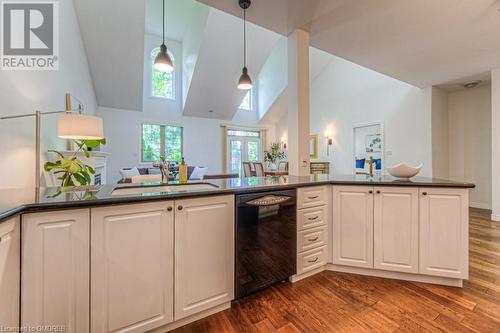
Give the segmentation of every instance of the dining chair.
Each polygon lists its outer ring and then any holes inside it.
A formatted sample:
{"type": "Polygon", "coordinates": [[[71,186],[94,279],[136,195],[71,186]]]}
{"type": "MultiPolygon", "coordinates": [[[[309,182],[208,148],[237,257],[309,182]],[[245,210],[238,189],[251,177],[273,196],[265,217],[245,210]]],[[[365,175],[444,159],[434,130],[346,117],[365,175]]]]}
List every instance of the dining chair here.
{"type": "Polygon", "coordinates": [[[284,161],[280,161],[282,162],[279,162],[278,167],[278,171],[288,171],[288,162],[284,161]]]}
{"type": "Polygon", "coordinates": [[[251,167],[251,163],[249,162],[242,162],[243,170],[244,177],[251,177],[252,175],[251,167]]]}
{"type": "Polygon", "coordinates": [[[260,162],[255,162],[257,163],[253,163],[253,164],[255,171],[255,176],[259,177],[263,177],[265,176],[264,167],[262,163],[260,162]]]}

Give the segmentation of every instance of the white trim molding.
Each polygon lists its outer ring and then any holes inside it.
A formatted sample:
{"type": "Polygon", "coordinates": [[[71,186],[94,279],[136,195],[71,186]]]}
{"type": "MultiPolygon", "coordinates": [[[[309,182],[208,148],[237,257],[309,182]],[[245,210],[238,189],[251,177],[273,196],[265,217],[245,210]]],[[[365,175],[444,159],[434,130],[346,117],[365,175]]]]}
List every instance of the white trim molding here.
{"type": "Polygon", "coordinates": [[[495,214],[495,213],[494,211],[491,215],[491,220],[496,222],[500,222],[500,214],[495,214]]]}
{"type": "Polygon", "coordinates": [[[493,209],[492,208],[490,204],[483,202],[472,202],[471,200],[470,205],[470,207],[475,208],[489,210],[493,209]]]}

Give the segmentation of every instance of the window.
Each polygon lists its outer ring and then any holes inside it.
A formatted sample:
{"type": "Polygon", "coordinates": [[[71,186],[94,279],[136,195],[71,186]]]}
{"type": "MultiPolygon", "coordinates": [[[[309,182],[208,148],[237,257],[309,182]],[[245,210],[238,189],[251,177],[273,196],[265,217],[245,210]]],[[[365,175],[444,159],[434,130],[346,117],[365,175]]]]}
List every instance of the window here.
{"type": "Polygon", "coordinates": [[[252,104],[253,100],[252,95],[252,90],[248,91],[243,100],[239,108],[239,109],[244,110],[251,111],[252,109],[252,104]]]}
{"type": "MultiPolygon", "coordinates": [[[[152,76],[151,84],[152,82],[151,91],[152,96],[157,97],[169,99],[175,99],[175,90],[174,92],[175,84],[175,77],[174,75],[175,71],[170,73],[160,72],[154,68],[154,61],[160,50],[159,47],[152,50],[151,54],[152,76]]],[[[173,62],[175,63],[174,57],[171,52],[167,51],[173,62]]]]}
{"type": "Polygon", "coordinates": [[[168,161],[179,161],[182,159],[183,151],[183,127],[148,124],[142,124],[142,162],[150,162],[159,161],[161,156],[165,156],[168,161]]]}

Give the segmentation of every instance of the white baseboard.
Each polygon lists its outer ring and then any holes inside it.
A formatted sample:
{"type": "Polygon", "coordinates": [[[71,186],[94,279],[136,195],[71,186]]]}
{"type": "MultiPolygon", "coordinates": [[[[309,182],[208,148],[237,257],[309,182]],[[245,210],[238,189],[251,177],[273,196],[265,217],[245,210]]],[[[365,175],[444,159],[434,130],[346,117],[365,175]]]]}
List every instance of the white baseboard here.
{"type": "Polygon", "coordinates": [[[487,210],[491,210],[491,205],[487,203],[481,202],[470,202],[469,206],[475,208],[483,209],[487,210]]]}
{"type": "Polygon", "coordinates": [[[179,320],[174,322],[155,329],[148,332],[159,333],[165,333],[193,322],[225,310],[231,308],[231,302],[228,302],[210,309],[205,310],[201,312],[179,320]]]}
{"type": "Polygon", "coordinates": [[[420,282],[432,284],[449,286],[456,287],[463,287],[463,279],[441,277],[410,273],[396,272],[382,270],[361,268],[344,266],[332,264],[327,264],[325,270],[328,270],[338,272],[371,276],[400,280],[410,281],[415,282],[420,282]]]}
{"type": "Polygon", "coordinates": [[[491,216],[491,220],[493,221],[500,222],[500,215],[498,214],[492,213],[491,216]]]}
{"type": "Polygon", "coordinates": [[[290,282],[294,283],[301,280],[319,273],[323,271],[324,271],[326,266],[323,266],[319,267],[310,271],[303,273],[299,275],[295,275],[289,278],[290,282]]]}

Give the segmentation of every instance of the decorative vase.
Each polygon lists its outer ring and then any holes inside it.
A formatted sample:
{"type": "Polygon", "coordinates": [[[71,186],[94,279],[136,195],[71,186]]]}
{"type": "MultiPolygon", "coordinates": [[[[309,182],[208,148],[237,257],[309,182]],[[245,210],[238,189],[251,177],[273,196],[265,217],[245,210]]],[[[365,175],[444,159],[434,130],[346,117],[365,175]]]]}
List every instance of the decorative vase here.
{"type": "Polygon", "coordinates": [[[269,168],[270,166],[271,171],[276,171],[277,169],[277,167],[275,163],[274,162],[270,162],[269,168]]]}

